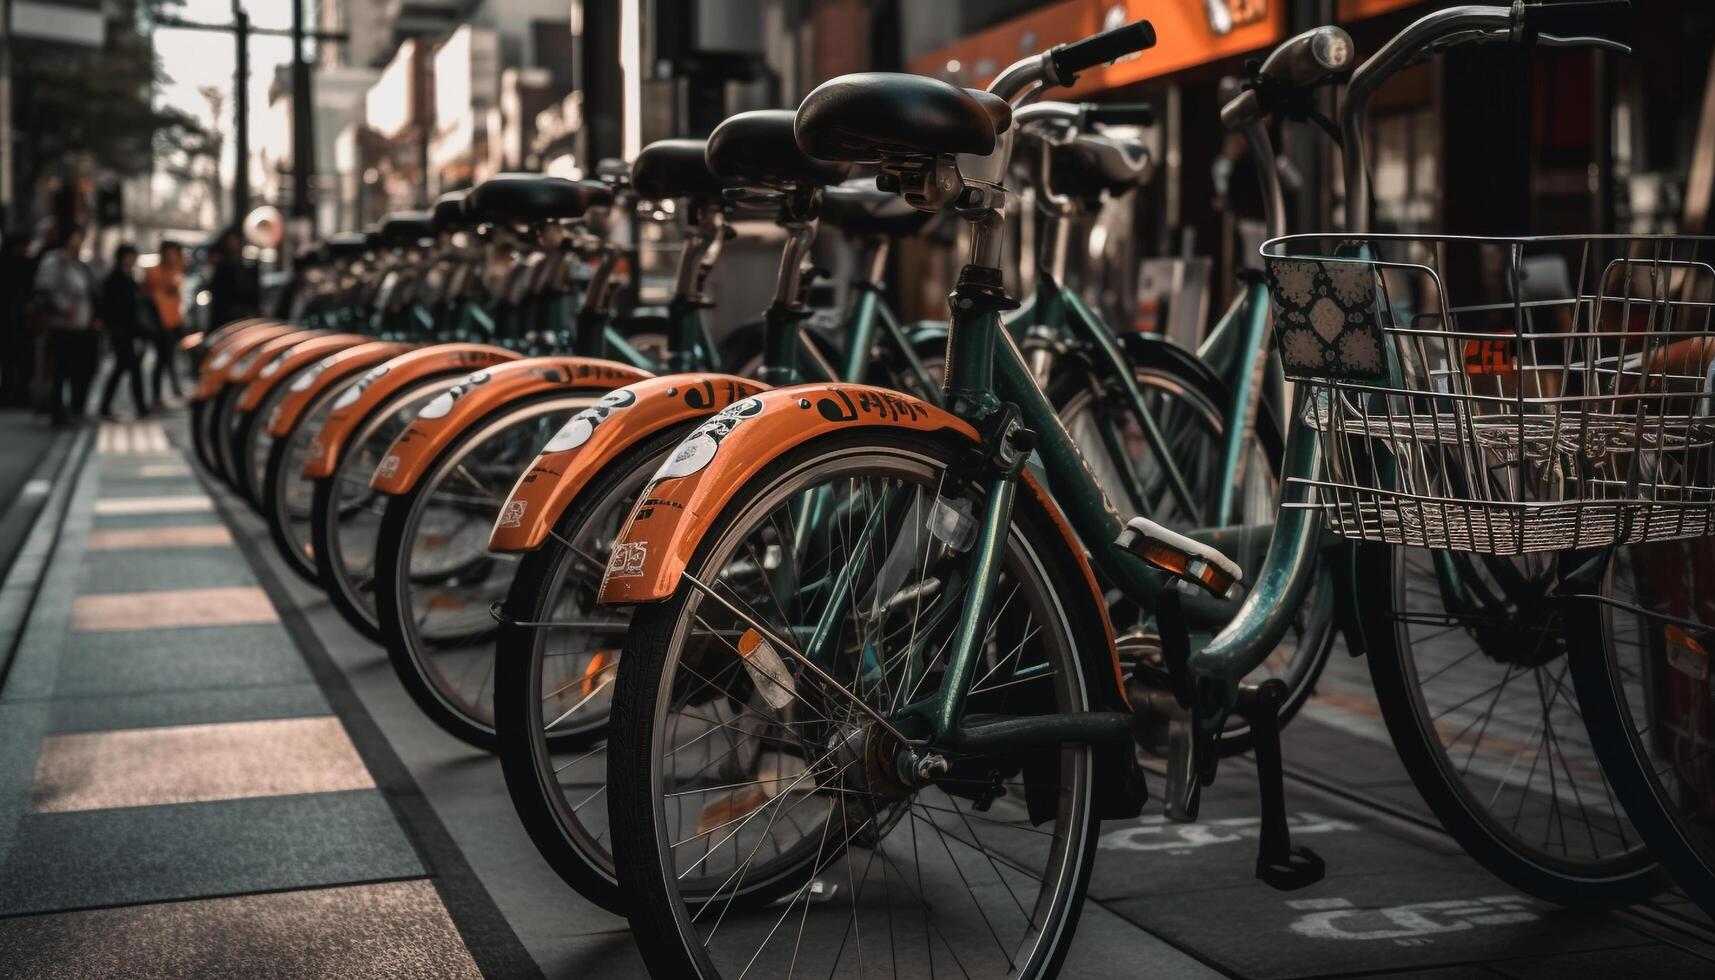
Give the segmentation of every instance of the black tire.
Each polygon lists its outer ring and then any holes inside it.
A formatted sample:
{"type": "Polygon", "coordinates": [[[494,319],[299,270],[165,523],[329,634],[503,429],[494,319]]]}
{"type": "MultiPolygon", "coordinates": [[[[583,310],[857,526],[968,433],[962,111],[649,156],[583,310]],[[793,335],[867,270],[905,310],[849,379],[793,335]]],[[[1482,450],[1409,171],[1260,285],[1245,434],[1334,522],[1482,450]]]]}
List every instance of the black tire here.
{"type": "MultiPolygon", "coordinates": [[[[1478,755],[1496,709],[1512,680],[1529,674],[1534,684],[1553,683],[1542,709],[1544,740],[1554,747],[1533,755],[1533,763],[1547,755],[1553,777],[1556,757],[1567,772],[1598,768],[1567,763],[1579,757],[1584,724],[1555,736],[1553,713],[1565,667],[1550,649],[1541,664],[1501,663],[1473,656],[1485,649],[1480,643],[1458,659],[1440,655],[1432,643],[1451,634],[1442,645],[1464,642],[1461,622],[1425,624],[1426,618],[1456,616],[1423,593],[1413,600],[1406,583],[1425,579],[1407,570],[1407,562],[1423,562],[1431,553],[1377,544],[1358,545],[1348,572],[1357,642],[1365,654],[1378,705],[1394,747],[1421,796],[1449,834],[1490,873],[1523,893],[1567,907],[1600,908],[1632,903],[1659,892],[1665,880],[1655,856],[1642,847],[1618,843],[1606,854],[1600,842],[1613,835],[1638,846],[1635,833],[1623,838],[1623,819],[1611,794],[1578,793],[1578,815],[1560,804],[1558,784],[1543,826],[1560,819],[1563,854],[1555,855],[1548,835],[1541,846],[1516,831],[1529,802],[1541,795],[1534,765],[1517,786],[1513,769],[1478,755]],[[1490,670],[1502,666],[1502,681],[1469,698],[1462,687],[1477,669],[1490,670]],[[1491,715],[1473,734],[1474,721],[1454,730],[1461,713],[1438,727],[1454,711],[1480,710],[1485,704],[1491,715]],[[1573,857],[1571,848],[1589,834],[1592,854],[1573,857]],[[1509,826],[1505,813],[1513,797],[1519,801],[1509,826]],[[1419,655],[1432,670],[1426,677],[1417,668],[1419,655]],[[1414,625],[1440,631],[1412,634],[1414,625]],[[1586,795],[1597,808],[1594,812],[1583,806],[1586,795]],[[1438,687],[1435,696],[1425,693],[1431,683],[1438,687]]],[[[1563,627],[1543,621],[1524,625],[1554,643],[1563,627]]],[[[1504,752],[1509,726],[1494,725],[1504,752]]],[[[1525,706],[1529,709],[1531,688],[1522,686],[1525,706]]],[[[1577,782],[1568,776],[1568,790],[1576,790],[1577,782]]]]}
{"type": "Polygon", "coordinates": [[[208,399],[190,401],[190,436],[194,457],[204,470],[212,476],[215,471],[207,451],[207,447],[202,438],[205,417],[209,406],[208,399]]]}
{"type": "MultiPolygon", "coordinates": [[[[377,515],[375,523],[379,531],[380,494],[369,493],[362,502],[347,502],[339,492],[342,482],[351,481],[367,485],[369,473],[355,472],[367,460],[371,467],[422,405],[467,372],[450,372],[427,377],[401,390],[369,412],[353,426],[330,475],[315,480],[311,511],[311,540],[318,582],[344,620],[358,633],[379,645],[383,642],[373,598],[373,570],[367,579],[353,578],[345,556],[345,527],[365,513],[377,515]]],[[[357,550],[368,550],[372,569],[375,541],[359,544],[357,550]]]]}
{"type": "Polygon", "coordinates": [[[1649,579],[1664,570],[1678,572],[1663,562],[1684,561],[1689,549],[1704,549],[1702,561],[1686,562],[1691,596],[1708,596],[1709,584],[1697,580],[1693,562],[1709,567],[1710,540],[1640,545],[1588,563],[1589,576],[1567,591],[1577,595],[1607,595],[1636,609],[1585,598],[1565,599],[1572,674],[1579,701],[1602,764],[1626,808],[1628,817],[1674,880],[1706,914],[1715,915],[1715,805],[1710,782],[1712,723],[1708,711],[1707,661],[1696,654],[1708,649],[1715,634],[1674,620],[1695,619],[1696,609],[1672,608],[1672,591],[1649,579]],[[1638,611],[1644,608],[1661,611],[1657,616],[1638,611]]]}
{"type": "MultiPolygon", "coordinates": [[[[496,747],[493,719],[481,717],[479,706],[460,704],[431,675],[437,668],[425,662],[427,639],[420,634],[413,620],[415,605],[412,592],[422,585],[414,581],[412,555],[423,507],[432,500],[449,468],[466,458],[467,450],[520,424],[561,421],[592,403],[597,394],[558,391],[507,404],[476,421],[449,446],[407,494],[388,497],[377,539],[374,594],[378,627],[390,661],[403,686],[424,713],[447,733],[478,749],[491,753],[496,747]]],[[[483,547],[469,558],[492,582],[497,561],[502,574],[517,563],[513,556],[495,556],[486,551],[486,533],[517,476],[528,467],[538,444],[527,450],[494,502],[494,510],[482,519],[483,547]]],[[[458,639],[491,646],[496,626],[485,601],[477,611],[483,622],[476,633],[458,639]]]]}
{"type": "Polygon", "coordinates": [[[232,458],[238,462],[235,468],[234,489],[259,515],[261,511],[261,498],[251,463],[257,453],[256,444],[258,437],[265,433],[265,426],[260,422],[265,416],[266,402],[255,410],[240,413],[235,424],[229,451],[232,458]]]}
{"type": "Polygon", "coordinates": [[[211,442],[211,453],[221,480],[234,490],[238,488],[238,477],[231,448],[233,435],[237,427],[238,403],[247,385],[229,384],[222,391],[214,411],[211,415],[208,436],[211,442]]]}
{"type": "MultiPolygon", "coordinates": [[[[665,602],[638,606],[621,664],[613,711],[613,744],[627,749],[609,753],[610,807],[621,890],[630,900],[628,912],[639,948],[652,975],[660,977],[720,976],[690,917],[695,899],[677,895],[675,867],[662,867],[660,853],[671,850],[669,829],[660,824],[655,807],[663,791],[656,785],[657,703],[670,670],[678,683],[676,637],[693,592],[684,586],[665,602]]],[[[1049,753],[1055,781],[1063,780],[1056,806],[1075,808],[1062,816],[1066,836],[1048,846],[1060,888],[1048,909],[1026,914],[1028,929],[1040,929],[1030,948],[1001,954],[1027,976],[1054,976],[1063,961],[1077,924],[1092,865],[1099,808],[1092,783],[1110,779],[1112,772],[1096,768],[1095,751],[1063,748],[1061,753],[1049,753]]],[[[959,454],[950,440],[896,431],[842,432],[810,441],[770,462],[716,517],[687,567],[716,579],[706,565],[716,557],[729,528],[742,525],[753,507],[773,507],[769,495],[821,461],[857,456],[869,473],[878,473],[889,456],[931,473],[959,454]]],[[[840,853],[846,853],[848,873],[856,862],[846,846],[878,852],[885,839],[856,840],[848,829],[846,838],[821,865],[822,845],[807,861],[798,846],[781,852],[774,869],[734,885],[734,896],[721,900],[722,922],[788,895],[787,911],[840,853]]],[[[1019,495],[1008,550],[1047,582],[1080,582],[1082,575],[1047,514],[1027,495],[1019,495]]],[[[1069,643],[1073,662],[1081,651],[1105,648],[1097,597],[1080,587],[1056,589],[1048,585],[1049,604],[1057,610],[1054,643],[1069,643]]],[[[1087,664],[1066,665],[1074,701],[1088,707],[1092,702],[1087,664]]],[[[926,925],[952,905],[929,902],[920,916],[926,925]]],[[[899,917],[910,927],[917,925],[910,912],[899,917]]],[[[976,902],[977,890],[965,891],[976,902]]]]}
{"type": "Polygon", "coordinates": [[[271,539],[286,565],[309,584],[320,585],[307,525],[302,536],[294,533],[291,509],[293,497],[303,495],[305,479],[301,475],[303,450],[325,419],[329,409],[340,393],[362,376],[354,372],[349,378],[330,386],[304,407],[292,431],[282,438],[275,439],[270,448],[261,493],[261,513],[269,529],[271,539]]]}
{"type": "MultiPolygon", "coordinates": [[[[611,512],[614,497],[645,480],[694,425],[673,426],[636,444],[598,473],[568,506],[547,543],[522,558],[506,600],[496,648],[495,716],[498,751],[510,796],[518,814],[537,849],[561,878],[587,899],[618,915],[626,912],[610,848],[601,841],[603,830],[592,828],[579,809],[592,800],[601,806],[592,819],[606,825],[607,808],[597,789],[575,802],[568,801],[559,774],[575,763],[580,770],[568,779],[606,778],[605,754],[596,750],[609,733],[605,723],[545,738],[547,725],[542,708],[543,664],[549,649],[551,628],[516,625],[548,622],[553,617],[575,557],[565,543],[584,540],[586,524],[611,512]],[[555,752],[587,753],[570,763],[556,762],[555,752]]],[[[627,615],[627,610],[613,609],[615,615],[627,615]]]]}

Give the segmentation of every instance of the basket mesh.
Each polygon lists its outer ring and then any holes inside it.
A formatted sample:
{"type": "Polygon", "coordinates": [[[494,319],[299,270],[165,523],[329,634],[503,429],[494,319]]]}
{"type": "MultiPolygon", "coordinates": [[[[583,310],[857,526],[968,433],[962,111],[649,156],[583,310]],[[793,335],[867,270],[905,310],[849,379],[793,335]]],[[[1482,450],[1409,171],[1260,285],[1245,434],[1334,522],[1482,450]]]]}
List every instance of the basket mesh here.
{"type": "Polygon", "coordinates": [[[1715,268],[1708,264],[1709,238],[1604,236],[1525,239],[1371,236],[1358,241],[1294,235],[1263,247],[1278,347],[1289,379],[1308,388],[1303,421],[1320,433],[1324,463],[1300,506],[1319,508],[1329,527],[1349,538],[1494,554],[1512,554],[1710,535],[1715,504],[1715,268]]]}

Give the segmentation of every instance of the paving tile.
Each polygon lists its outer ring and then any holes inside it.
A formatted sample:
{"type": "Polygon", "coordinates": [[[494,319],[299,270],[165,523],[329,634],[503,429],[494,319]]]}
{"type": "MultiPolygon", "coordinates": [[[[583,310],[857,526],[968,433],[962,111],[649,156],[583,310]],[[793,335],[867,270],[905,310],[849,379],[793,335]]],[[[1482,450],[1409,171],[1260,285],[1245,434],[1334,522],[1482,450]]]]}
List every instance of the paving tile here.
{"type": "Polygon", "coordinates": [[[314,682],[288,684],[180,691],[63,698],[53,701],[49,730],[55,732],[105,731],[123,729],[299,717],[330,714],[329,705],[314,682]]]}
{"type": "Polygon", "coordinates": [[[193,628],[174,630],[116,631],[75,634],[67,640],[50,693],[62,698],[101,696],[132,696],[158,692],[257,687],[310,681],[310,672],[286,632],[276,624],[193,628]]]}
{"type": "Polygon", "coordinates": [[[326,716],[49,735],[44,739],[38,759],[30,811],[40,813],[158,805],[371,788],[375,785],[338,719],[326,716]]]}
{"type": "Polygon", "coordinates": [[[197,494],[157,495],[131,497],[113,497],[98,499],[95,503],[95,512],[98,516],[159,513],[205,512],[213,510],[213,502],[208,496],[197,494]]]}
{"type": "Polygon", "coordinates": [[[229,530],[222,524],[199,524],[179,527],[151,528],[118,528],[92,531],[85,545],[88,551],[143,550],[231,546],[233,541],[229,530]]]}
{"type": "Polygon", "coordinates": [[[481,975],[431,884],[420,880],[275,893],[0,920],[0,970],[45,980],[123,976],[137,980],[176,980],[187,977],[266,976],[283,980],[307,978],[474,980],[481,975]]]}
{"type": "MultiPolygon", "coordinates": [[[[195,603],[191,590],[222,589],[255,583],[255,577],[246,558],[234,547],[181,548],[161,551],[133,549],[95,553],[86,557],[79,592],[85,595],[124,593],[148,593],[153,597],[170,592],[185,592],[188,602],[195,603]]],[[[222,598],[219,603],[223,605],[230,600],[222,598]]]]}
{"type": "Polygon", "coordinates": [[[168,513],[120,514],[94,515],[92,524],[95,529],[168,527],[194,525],[205,525],[214,519],[210,511],[185,511],[168,513]]]}
{"type": "Polygon", "coordinates": [[[337,793],[259,798],[178,805],[24,815],[18,822],[15,841],[0,872],[0,916],[418,877],[424,869],[381,794],[370,789],[337,793]]]}
{"type": "Polygon", "coordinates": [[[122,630],[171,629],[186,627],[264,623],[277,622],[277,614],[264,591],[254,586],[171,590],[78,596],[73,603],[71,629],[74,633],[122,630]]]}

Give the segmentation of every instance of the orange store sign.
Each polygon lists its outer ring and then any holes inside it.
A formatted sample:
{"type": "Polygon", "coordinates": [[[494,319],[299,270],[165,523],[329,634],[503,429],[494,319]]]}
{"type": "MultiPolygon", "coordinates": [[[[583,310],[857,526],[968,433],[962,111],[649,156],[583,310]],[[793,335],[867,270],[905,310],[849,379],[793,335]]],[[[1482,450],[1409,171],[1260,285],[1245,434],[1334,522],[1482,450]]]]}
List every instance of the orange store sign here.
{"type": "Polygon", "coordinates": [[[1003,68],[1022,57],[1139,19],[1149,19],[1157,33],[1157,45],[1150,50],[1083,73],[1070,93],[1087,94],[1160,76],[1212,61],[1265,48],[1284,40],[1285,0],[1059,0],[911,61],[913,72],[941,77],[968,87],[985,87],[1003,68]]]}

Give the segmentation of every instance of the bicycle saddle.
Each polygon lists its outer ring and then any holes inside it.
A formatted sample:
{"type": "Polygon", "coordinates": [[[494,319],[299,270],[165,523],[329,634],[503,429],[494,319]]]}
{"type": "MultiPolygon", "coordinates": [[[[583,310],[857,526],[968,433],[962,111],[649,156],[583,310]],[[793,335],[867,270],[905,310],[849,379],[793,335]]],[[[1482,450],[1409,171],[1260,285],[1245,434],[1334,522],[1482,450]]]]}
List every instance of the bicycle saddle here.
{"type": "Polygon", "coordinates": [[[431,213],[427,211],[391,212],[384,216],[379,228],[381,243],[387,247],[398,248],[414,246],[426,239],[432,239],[435,233],[431,213]]]}
{"type": "Polygon", "coordinates": [[[713,174],[739,183],[775,187],[824,186],[839,183],[850,169],[846,164],[818,159],[800,148],[794,134],[794,113],[789,110],[755,110],[734,115],[720,124],[707,140],[705,155],[707,167],[713,174]]]}
{"type": "Polygon", "coordinates": [[[839,76],[821,84],[806,97],[795,116],[798,144],[806,152],[823,159],[873,163],[884,157],[930,157],[951,154],[986,155],[994,151],[997,136],[1011,126],[1011,107],[1005,100],[979,90],[963,89],[937,79],[903,73],[867,72],[839,76]]]}
{"type": "Polygon", "coordinates": [[[706,141],[698,139],[666,139],[651,143],[642,149],[631,168],[631,185],[638,195],[650,201],[684,197],[696,199],[720,198],[724,183],[710,171],[705,155],[706,141]]]}
{"type": "Polygon", "coordinates": [[[462,227],[468,223],[464,208],[464,201],[468,192],[463,190],[447,192],[439,197],[431,210],[431,223],[434,231],[438,233],[462,227]]]}
{"type": "Polygon", "coordinates": [[[465,199],[466,215],[481,221],[497,221],[521,225],[528,225],[550,220],[578,218],[593,208],[610,206],[614,195],[609,187],[597,181],[577,181],[531,174],[501,174],[484,181],[471,190],[465,199]]]}
{"type": "Polygon", "coordinates": [[[871,177],[854,179],[828,188],[823,197],[821,215],[823,221],[849,235],[895,237],[915,234],[934,216],[933,212],[919,211],[896,193],[879,190],[871,177]]]}
{"type": "Polygon", "coordinates": [[[1050,179],[1055,191],[1079,197],[1097,197],[1104,191],[1116,197],[1147,182],[1152,172],[1151,161],[1147,150],[1136,141],[1095,134],[1080,134],[1069,142],[1057,144],[1051,149],[1050,179]]]}

